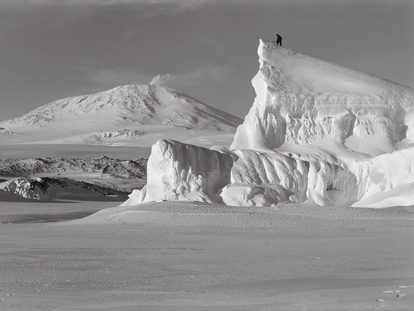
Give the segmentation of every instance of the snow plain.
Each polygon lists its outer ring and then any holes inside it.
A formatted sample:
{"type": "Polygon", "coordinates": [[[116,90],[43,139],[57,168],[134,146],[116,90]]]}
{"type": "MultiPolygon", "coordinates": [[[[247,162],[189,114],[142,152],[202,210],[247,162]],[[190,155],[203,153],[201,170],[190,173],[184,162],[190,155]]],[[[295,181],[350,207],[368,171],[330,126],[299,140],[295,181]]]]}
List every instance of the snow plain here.
{"type": "Polygon", "coordinates": [[[91,212],[109,203],[65,203],[48,206],[44,203],[27,203],[22,211],[21,202],[2,202],[0,232],[0,300],[1,310],[222,310],[411,310],[414,303],[413,241],[414,231],[414,213],[407,208],[387,209],[373,209],[326,207],[287,206],[276,209],[232,207],[189,202],[164,202],[142,204],[134,207],[110,208],[84,219],[52,224],[34,223],[43,220],[59,220],[84,216],[75,214],[77,208],[91,212]]]}
{"type": "MultiPolygon", "coordinates": [[[[9,196],[0,197],[0,310],[242,310],[411,310],[414,303],[414,210],[411,205],[397,206],[412,191],[406,177],[402,184],[389,189],[393,195],[373,188],[379,195],[369,195],[360,207],[346,207],[340,204],[325,205],[291,203],[274,206],[227,206],[220,204],[186,201],[154,201],[141,203],[107,202],[72,200],[53,202],[35,202],[9,196]],[[397,198],[383,207],[378,203],[397,198]],[[364,204],[382,208],[364,208],[364,204]]],[[[91,147],[84,138],[77,140],[76,134],[62,140],[56,136],[49,139],[29,139],[29,131],[20,133],[26,144],[17,144],[13,133],[18,133],[16,124],[15,132],[1,135],[0,156],[22,157],[24,153],[42,157],[51,156],[62,157],[75,155],[108,156],[129,159],[139,158],[143,152],[149,154],[148,146],[125,147],[129,137],[124,135],[121,146],[96,140],[91,147]],[[66,141],[73,145],[61,145],[66,141]]],[[[290,158],[290,153],[321,155],[320,149],[334,151],[338,158],[365,161],[382,161],[396,180],[405,174],[410,157],[409,141],[402,149],[396,150],[397,158],[382,147],[374,150],[383,154],[376,160],[358,148],[351,151],[330,138],[310,145],[281,144],[278,153],[290,158]]],[[[220,169],[211,163],[201,164],[202,168],[214,173],[208,186],[198,184],[211,201],[218,200],[212,187],[215,176],[219,182],[225,179],[216,174],[226,173],[227,161],[233,156],[222,148],[190,149],[193,159],[200,159],[199,154],[223,154],[220,169]]],[[[238,171],[256,166],[255,157],[249,156],[250,164],[237,166],[238,171]]],[[[262,144],[259,151],[240,151],[238,156],[249,153],[259,154],[270,149],[262,144]]],[[[352,85],[352,90],[362,92],[368,89],[352,85]]],[[[219,143],[208,138],[206,148],[219,143]]],[[[114,138],[105,134],[105,142],[114,138]]],[[[391,140],[394,150],[399,145],[391,140]]],[[[327,154],[323,151],[322,159],[327,160],[327,154]]],[[[191,139],[200,140],[198,133],[191,139]]],[[[182,146],[175,149],[182,153],[182,146]]]]}

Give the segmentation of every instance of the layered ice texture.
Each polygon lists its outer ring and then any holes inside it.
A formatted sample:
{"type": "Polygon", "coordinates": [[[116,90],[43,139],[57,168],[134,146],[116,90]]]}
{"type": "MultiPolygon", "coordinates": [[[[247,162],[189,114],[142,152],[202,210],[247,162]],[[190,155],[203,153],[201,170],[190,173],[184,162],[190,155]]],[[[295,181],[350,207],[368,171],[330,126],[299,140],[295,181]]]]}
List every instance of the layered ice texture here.
{"type": "Polygon", "coordinates": [[[258,50],[260,69],[252,81],[256,96],[253,105],[242,124],[238,127],[230,150],[218,147],[207,149],[168,140],[161,140],[153,146],[148,165],[148,183],[142,192],[134,191],[125,205],[154,200],[188,200],[223,203],[229,205],[252,206],[275,206],[279,204],[302,203],[329,206],[333,205],[367,207],[382,207],[414,204],[414,150],[413,146],[414,130],[414,90],[369,74],[331,63],[279,47],[274,43],[261,40],[258,50]]]}

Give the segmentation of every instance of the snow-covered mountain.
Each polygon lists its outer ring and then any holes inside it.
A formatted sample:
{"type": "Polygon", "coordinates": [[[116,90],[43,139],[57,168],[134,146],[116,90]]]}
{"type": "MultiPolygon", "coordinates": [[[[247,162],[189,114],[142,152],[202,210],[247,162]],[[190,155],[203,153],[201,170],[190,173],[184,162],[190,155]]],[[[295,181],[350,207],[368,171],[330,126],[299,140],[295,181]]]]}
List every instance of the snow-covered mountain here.
{"type": "Polygon", "coordinates": [[[183,93],[156,85],[125,85],[96,94],[72,97],[58,100],[40,107],[20,117],[10,120],[9,124],[20,124],[24,125],[43,124],[70,117],[78,117],[88,115],[98,118],[102,115],[110,114],[115,119],[106,122],[122,122],[126,120],[138,123],[142,125],[168,125],[202,129],[229,130],[238,125],[240,120],[236,117],[200,102],[183,93]]]}
{"type": "Polygon", "coordinates": [[[258,50],[260,68],[252,83],[256,93],[255,101],[243,124],[238,127],[230,150],[216,147],[209,149],[169,140],[162,140],[153,145],[148,164],[147,186],[141,191],[134,191],[125,205],[154,200],[194,200],[232,205],[257,206],[275,206],[279,204],[315,204],[323,206],[335,206],[382,207],[400,205],[414,205],[414,90],[368,74],[298,53],[261,40],[258,50]]]}
{"type": "Polygon", "coordinates": [[[149,146],[161,137],[169,138],[180,136],[195,140],[202,136],[207,136],[227,133],[232,136],[236,128],[243,120],[230,114],[207,105],[183,93],[155,85],[125,85],[96,94],[72,97],[58,100],[40,107],[20,117],[10,120],[0,122],[0,143],[54,143],[128,145],[149,146]]]}

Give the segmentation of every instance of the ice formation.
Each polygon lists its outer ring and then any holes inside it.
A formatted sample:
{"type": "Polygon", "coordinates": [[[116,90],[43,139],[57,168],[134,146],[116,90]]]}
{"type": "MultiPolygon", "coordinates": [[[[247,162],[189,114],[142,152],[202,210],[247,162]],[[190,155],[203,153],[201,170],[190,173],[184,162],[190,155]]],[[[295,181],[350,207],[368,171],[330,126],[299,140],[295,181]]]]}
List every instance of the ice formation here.
{"type": "Polygon", "coordinates": [[[349,149],[371,155],[376,155],[394,150],[394,144],[409,135],[413,135],[414,90],[368,74],[317,59],[286,49],[276,47],[272,44],[261,41],[259,48],[260,70],[253,79],[252,84],[256,92],[255,101],[242,126],[238,128],[232,147],[234,149],[273,149],[281,147],[284,143],[298,145],[303,145],[321,141],[328,136],[343,144],[349,149]]]}
{"type": "Polygon", "coordinates": [[[142,192],[134,191],[126,205],[155,200],[190,200],[223,203],[229,205],[258,206],[274,206],[279,204],[302,203],[329,206],[333,205],[379,207],[414,204],[414,195],[410,194],[414,188],[414,149],[411,144],[414,137],[414,90],[369,74],[307,56],[262,40],[258,49],[260,68],[252,82],[257,96],[243,124],[238,127],[230,150],[215,148],[211,150],[173,141],[160,140],[153,147],[148,164],[148,183],[142,192]]]}
{"type": "Polygon", "coordinates": [[[141,201],[164,200],[190,200],[217,203],[224,203],[220,195],[221,189],[230,182],[230,171],[233,163],[233,159],[231,155],[219,151],[182,143],[170,140],[159,140],[152,148],[147,170],[147,184],[142,191],[135,191],[130,197],[129,204],[136,203],[141,201]]]}

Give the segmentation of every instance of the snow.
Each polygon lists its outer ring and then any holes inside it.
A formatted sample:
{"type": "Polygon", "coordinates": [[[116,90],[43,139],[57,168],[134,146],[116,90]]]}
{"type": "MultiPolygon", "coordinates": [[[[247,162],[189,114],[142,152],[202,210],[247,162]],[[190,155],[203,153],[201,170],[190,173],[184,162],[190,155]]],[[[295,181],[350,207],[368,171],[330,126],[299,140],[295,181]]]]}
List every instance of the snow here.
{"type": "Polygon", "coordinates": [[[261,40],[258,50],[260,69],[252,81],[257,96],[242,125],[238,127],[230,150],[217,148],[207,149],[174,141],[160,140],[153,146],[148,165],[148,183],[143,192],[135,191],[125,205],[154,200],[185,200],[220,203],[239,206],[278,206],[289,203],[328,206],[356,206],[385,207],[398,205],[407,206],[414,204],[414,197],[410,194],[414,180],[414,149],[410,143],[414,138],[414,90],[375,76],[298,53],[261,40]],[[225,167],[220,167],[219,162],[225,163],[225,167]]]}
{"type": "Polygon", "coordinates": [[[38,222],[74,219],[97,210],[95,205],[111,207],[107,202],[69,203],[49,204],[41,203],[3,202],[0,211],[0,239],[2,255],[0,296],[1,310],[203,310],[393,310],[411,310],[414,303],[414,280],[411,260],[414,249],[412,241],[414,230],[412,212],[390,209],[332,208],[297,206],[283,206],[278,209],[221,206],[203,203],[167,201],[141,204],[135,207],[112,207],[85,218],[69,222],[43,224],[38,222]]]}

